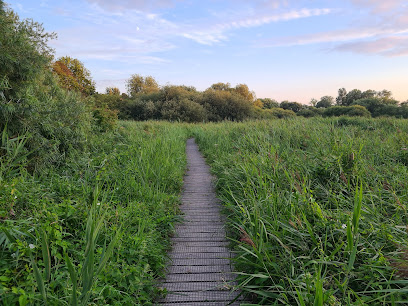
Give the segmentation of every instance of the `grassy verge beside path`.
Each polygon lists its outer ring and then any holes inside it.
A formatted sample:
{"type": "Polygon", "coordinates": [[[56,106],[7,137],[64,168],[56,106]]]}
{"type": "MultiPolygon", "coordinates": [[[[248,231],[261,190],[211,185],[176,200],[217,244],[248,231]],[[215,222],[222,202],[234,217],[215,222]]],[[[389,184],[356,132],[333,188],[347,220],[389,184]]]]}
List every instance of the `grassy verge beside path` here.
{"type": "Polygon", "coordinates": [[[158,292],[153,285],[155,278],[164,272],[168,242],[167,237],[176,219],[178,200],[186,164],[185,155],[186,128],[181,125],[173,125],[169,123],[140,123],[122,122],[117,131],[95,136],[88,140],[89,149],[84,152],[74,152],[63,166],[44,170],[34,175],[28,174],[22,167],[19,174],[10,171],[1,173],[0,188],[0,305],[40,305],[45,300],[51,305],[86,304],[114,304],[121,305],[150,304],[158,292]]]}
{"type": "Polygon", "coordinates": [[[252,295],[258,304],[279,305],[369,305],[405,303],[408,299],[408,248],[407,220],[408,188],[408,127],[405,120],[377,119],[321,119],[302,120],[298,118],[294,120],[209,124],[195,128],[195,136],[200,147],[218,178],[217,189],[229,215],[230,230],[237,251],[236,266],[240,273],[240,282],[243,289],[252,295]]]}

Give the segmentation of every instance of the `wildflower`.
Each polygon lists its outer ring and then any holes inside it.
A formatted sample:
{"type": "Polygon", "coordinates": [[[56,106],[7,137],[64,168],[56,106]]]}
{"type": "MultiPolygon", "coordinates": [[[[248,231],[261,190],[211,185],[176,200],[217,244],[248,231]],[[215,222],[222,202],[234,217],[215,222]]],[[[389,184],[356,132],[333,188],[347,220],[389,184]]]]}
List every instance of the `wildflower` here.
{"type": "Polygon", "coordinates": [[[17,253],[12,253],[11,255],[14,259],[17,255],[17,253]]]}
{"type": "Polygon", "coordinates": [[[34,249],[35,247],[35,245],[33,244],[29,244],[30,249],[34,249]]]}
{"type": "Polygon", "coordinates": [[[17,196],[15,196],[14,199],[17,199],[17,196]]]}
{"type": "Polygon", "coordinates": [[[100,202],[98,202],[97,204],[99,207],[100,203],[100,202]]]}
{"type": "Polygon", "coordinates": [[[347,226],[346,224],[342,224],[342,228],[344,229],[348,227],[347,226]]]}

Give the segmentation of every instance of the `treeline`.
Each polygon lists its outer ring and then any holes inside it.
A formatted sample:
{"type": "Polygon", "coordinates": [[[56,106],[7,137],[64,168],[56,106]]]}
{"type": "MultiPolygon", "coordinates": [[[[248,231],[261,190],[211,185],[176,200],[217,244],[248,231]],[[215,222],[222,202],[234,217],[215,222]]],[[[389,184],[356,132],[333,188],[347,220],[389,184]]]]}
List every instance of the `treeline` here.
{"type": "Polygon", "coordinates": [[[408,118],[408,101],[401,103],[393,98],[391,92],[387,90],[379,91],[371,90],[362,91],[358,89],[354,89],[349,92],[344,88],[338,89],[338,96],[335,98],[331,96],[322,96],[320,100],[312,99],[309,105],[305,105],[295,102],[284,101],[279,104],[276,100],[268,99],[259,99],[257,107],[271,109],[279,107],[287,110],[291,110],[299,116],[309,117],[320,116],[328,117],[339,116],[381,117],[387,117],[408,118]]]}
{"type": "Polygon", "coordinates": [[[312,99],[309,106],[296,102],[285,101],[279,102],[273,99],[256,99],[254,93],[244,84],[239,84],[233,88],[229,83],[217,83],[212,85],[204,91],[198,91],[194,87],[170,85],[160,87],[152,76],[145,77],[138,75],[133,75],[127,82],[127,93],[120,94],[119,88],[107,88],[104,94],[95,94],[95,99],[100,107],[104,107],[117,113],[120,119],[147,120],[151,119],[162,120],[194,122],[219,121],[226,120],[241,121],[247,119],[263,119],[284,118],[298,116],[308,117],[321,116],[325,117],[340,116],[350,116],[371,117],[388,116],[400,118],[408,118],[408,102],[399,103],[397,100],[393,99],[390,91],[385,90],[378,92],[371,90],[362,91],[357,89],[348,92],[343,88],[339,89],[339,95],[336,99],[330,96],[324,96],[320,100],[312,99]]]}

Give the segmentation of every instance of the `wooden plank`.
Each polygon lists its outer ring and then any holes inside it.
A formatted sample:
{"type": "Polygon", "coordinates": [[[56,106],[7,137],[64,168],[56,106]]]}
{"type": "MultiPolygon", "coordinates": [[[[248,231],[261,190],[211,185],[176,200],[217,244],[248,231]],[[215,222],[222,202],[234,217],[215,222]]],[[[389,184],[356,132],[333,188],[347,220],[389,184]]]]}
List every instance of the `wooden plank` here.
{"type": "Polygon", "coordinates": [[[222,272],[219,272],[215,273],[210,273],[202,274],[200,273],[199,275],[195,274],[171,274],[169,273],[166,278],[166,282],[221,282],[230,282],[234,280],[235,279],[235,275],[230,272],[220,273],[222,272]]]}
{"type": "Polygon", "coordinates": [[[171,260],[171,264],[174,266],[188,266],[186,265],[193,266],[201,266],[216,265],[214,266],[223,265],[230,265],[230,260],[227,258],[187,258],[185,259],[175,258],[171,260]]]}
{"type": "Polygon", "coordinates": [[[169,274],[170,273],[177,274],[198,274],[203,273],[201,274],[210,273],[216,273],[229,272],[232,270],[231,269],[230,265],[216,265],[194,266],[190,266],[192,265],[184,266],[177,266],[171,265],[168,269],[169,274]]]}
{"type": "Polygon", "coordinates": [[[195,292],[191,292],[185,291],[187,292],[181,292],[171,293],[167,294],[166,298],[165,298],[164,302],[170,303],[189,302],[225,302],[225,306],[230,301],[234,299],[237,293],[236,292],[222,291],[213,291],[195,292]]]}
{"type": "Polygon", "coordinates": [[[231,291],[234,287],[233,283],[228,282],[224,282],[220,281],[216,282],[205,282],[199,281],[201,282],[191,282],[169,283],[165,283],[163,284],[163,288],[165,288],[169,291],[174,292],[178,292],[203,291],[231,291]]]}
{"type": "Polygon", "coordinates": [[[232,254],[231,252],[217,253],[201,253],[185,252],[179,253],[171,252],[170,255],[171,259],[192,259],[197,258],[195,259],[214,258],[232,258],[232,254]]]}

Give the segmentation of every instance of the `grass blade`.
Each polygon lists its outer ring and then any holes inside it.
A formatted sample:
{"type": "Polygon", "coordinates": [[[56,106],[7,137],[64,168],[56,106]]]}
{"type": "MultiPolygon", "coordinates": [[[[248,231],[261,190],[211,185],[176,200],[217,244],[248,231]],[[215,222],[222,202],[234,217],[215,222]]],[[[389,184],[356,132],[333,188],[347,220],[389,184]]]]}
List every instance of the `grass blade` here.
{"type": "Polygon", "coordinates": [[[42,245],[42,249],[43,259],[45,267],[45,279],[47,282],[50,278],[51,274],[51,262],[49,249],[47,241],[47,236],[44,230],[41,231],[42,245]]]}

